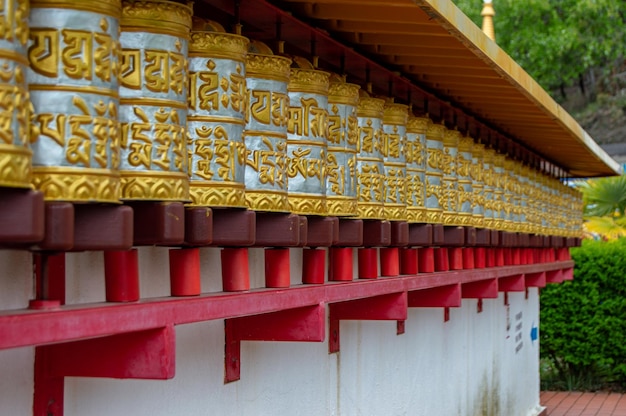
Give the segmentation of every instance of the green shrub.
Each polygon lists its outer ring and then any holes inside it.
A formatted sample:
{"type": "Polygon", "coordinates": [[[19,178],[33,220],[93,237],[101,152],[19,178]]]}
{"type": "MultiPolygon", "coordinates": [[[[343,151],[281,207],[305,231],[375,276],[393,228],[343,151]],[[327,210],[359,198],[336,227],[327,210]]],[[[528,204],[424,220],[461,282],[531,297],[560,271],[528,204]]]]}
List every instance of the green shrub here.
{"type": "Polygon", "coordinates": [[[555,285],[549,285],[541,291],[540,337],[542,381],[544,388],[580,389],[593,390],[601,388],[626,390],[626,239],[620,239],[612,242],[585,241],[582,247],[572,249],[572,256],[575,262],[574,280],[555,285]]]}

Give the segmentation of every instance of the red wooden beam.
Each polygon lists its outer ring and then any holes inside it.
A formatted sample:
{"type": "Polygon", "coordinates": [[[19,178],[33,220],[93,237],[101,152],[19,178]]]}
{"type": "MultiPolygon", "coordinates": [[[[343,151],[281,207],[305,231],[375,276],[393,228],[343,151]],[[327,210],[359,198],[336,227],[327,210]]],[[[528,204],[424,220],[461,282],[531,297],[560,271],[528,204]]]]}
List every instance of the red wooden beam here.
{"type": "Polygon", "coordinates": [[[257,315],[227,319],[225,321],[225,383],[232,382],[240,379],[240,347],[241,341],[285,341],[318,342],[324,341],[325,335],[325,308],[323,304],[318,304],[310,306],[257,315]]]}
{"type": "Polygon", "coordinates": [[[453,284],[421,290],[412,291],[408,292],[408,307],[461,307],[461,284],[453,284]]]}
{"type": "Polygon", "coordinates": [[[546,283],[562,283],[564,280],[564,274],[562,269],[548,271],[546,271],[546,283]]]}
{"type": "Polygon", "coordinates": [[[488,279],[471,282],[466,283],[462,284],[462,297],[465,298],[475,299],[494,298],[498,298],[498,279],[488,279]]]}
{"type": "Polygon", "coordinates": [[[498,282],[498,288],[500,292],[524,292],[526,288],[525,279],[523,274],[518,274],[516,275],[508,276],[500,278],[498,282]]]}
{"type": "Polygon", "coordinates": [[[403,321],[407,319],[407,292],[399,292],[362,299],[353,300],[329,304],[329,324],[330,330],[329,349],[329,353],[339,352],[340,347],[340,326],[339,322],[342,320],[390,320],[403,321]]]}
{"type": "Polygon", "coordinates": [[[526,274],[525,278],[527,287],[537,287],[541,288],[546,286],[546,271],[541,271],[539,272],[526,274]]]}

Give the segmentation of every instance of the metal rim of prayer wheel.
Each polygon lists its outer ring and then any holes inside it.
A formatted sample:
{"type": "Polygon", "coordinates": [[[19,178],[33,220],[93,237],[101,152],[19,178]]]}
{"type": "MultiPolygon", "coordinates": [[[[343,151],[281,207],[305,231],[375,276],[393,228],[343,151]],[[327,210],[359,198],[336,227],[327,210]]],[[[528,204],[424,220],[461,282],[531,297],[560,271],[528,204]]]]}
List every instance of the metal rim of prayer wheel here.
{"type": "Polygon", "coordinates": [[[409,115],[407,105],[390,102],[386,102],[383,109],[383,120],[384,142],[383,147],[385,186],[384,215],[387,220],[396,221],[407,221],[406,185],[406,159],[404,151],[404,144],[406,141],[406,127],[409,115]]]}
{"type": "Polygon", "coordinates": [[[358,211],[356,190],[357,186],[356,171],[356,156],[358,144],[358,126],[357,111],[360,86],[342,81],[331,81],[329,85],[328,99],[329,123],[326,175],[326,194],[327,214],[333,216],[356,216],[358,211]],[[339,158],[343,157],[344,166],[339,166],[339,158]]]}
{"type": "MultiPolygon", "coordinates": [[[[292,60],[283,56],[255,53],[248,53],[246,57],[246,78],[248,86],[248,93],[251,98],[255,93],[251,81],[256,79],[260,82],[277,82],[275,91],[260,91],[270,95],[276,107],[277,113],[271,110],[269,104],[262,106],[261,102],[256,103],[248,100],[248,110],[246,115],[248,121],[244,130],[244,139],[247,152],[245,188],[245,195],[247,206],[253,210],[273,212],[289,212],[289,205],[287,191],[287,126],[289,98],[287,91],[292,60]],[[272,166],[268,167],[268,172],[264,173],[254,169],[256,157],[261,152],[271,152],[268,160],[273,158],[272,166]],[[254,108],[249,107],[257,105],[267,110],[267,119],[263,123],[263,130],[253,127],[254,108]],[[261,145],[265,146],[266,150],[253,150],[252,141],[257,139],[262,141],[261,145]]],[[[260,155],[259,160],[264,158],[260,155]]]]}
{"type": "Polygon", "coordinates": [[[289,110],[290,116],[288,121],[287,152],[288,199],[291,213],[304,215],[327,215],[325,170],[328,132],[328,96],[331,73],[314,69],[302,68],[291,68],[288,89],[290,100],[289,110]],[[298,121],[290,114],[302,108],[302,116],[300,128],[298,130],[298,121]],[[294,104],[293,97],[301,94],[305,96],[310,96],[300,103],[303,107],[294,104]],[[319,113],[313,117],[318,120],[309,125],[309,109],[314,109],[319,113]],[[322,100],[321,104],[318,99],[322,100]]]}
{"type": "Polygon", "coordinates": [[[407,145],[405,153],[407,160],[407,221],[414,223],[425,223],[427,218],[427,213],[424,201],[425,183],[425,171],[426,133],[429,127],[433,123],[431,119],[427,117],[409,117],[407,124],[407,136],[411,137],[415,134],[415,140],[407,139],[407,145]]]}
{"type": "MultiPolygon", "coordinates": [[[[148,49],[145,50],[145,59],[138,53],[135,58],[142,71],[132,79],[123,77],[120,89],[120,119],[122,123],[122,154],[120,168],[123,200],[189,202],[189,179],[187,166],[188,160],[186,137],[187,118],[188,45],[192,23],[192,3],[182,3],[164,0],[133,1],[124,0],[122,4],[121,33],[122,55],[140,51],[154,38],[163,36],[163,40],[158,42],[160,49],[149,52],[155,56],[148,57],[148,49]],[[144,145],[146,140],[150,146],[156,143],[162,148],[155,150],[151,148],[148,157],[139,150],[132,148],[133,145],[144,145]],[[168,81],[160,77],[165,69],[158,65],[167,65],[168,81]],[[137,127],[145,127],[144,134],[134,137],[137,127]],[[141,40],[134,36],[135,32],[147,34],[141,40]],[[170,79],[174,72],[180,79],[176,82],[170,79]],[[157,57],[166,55],[168,60],[163,63],[157,57]],[[126,150],[125,143],[133,139],[126,150]],[[154,80],[148,80],[148,73],[154,80]],[[146,70],[152,64],[151,71],[146,70]],[[170,60],[174,68],[170,68],[170,60]],[[164,137],[156,137],[162,133],[164,137]]],[[[131,65],[129,56],[122,60],[122,65],[131,65]]]]}
{"type": "Polygon", "coordinates": [[[426,222],[436,224],[443,224],[443,203],[442,180],[443,174],[441,171],[441,165],[443,158],[443,141],[446,128],[444,124],[434,123],[428,126],[426,137],[427,142],[426,179],[426,186],[425,201],[427,213],[426,222]],[[431,183],[428,176],[437,178],[439,183],[431,183]],[[434,148],[430,146],[430,142],[436,142],[438,147],[434,148]],[[436,206],[429,206],[433,199],[436,199],[436,206]]]}
{"type": "Polygon", "coordinates": [[[189,191],[191,201],[190,205],[201,206],[246,207],[245,192],[245,166],[246,154],[243,133],[245,127],[246,99],[245,66],[249,40],[243,36],[227,33],[191,30],[189,52],[190,75],[188,124],[189,146],[189,191]]]}
{"type": "Polygon", "coordinates": [[[120,203],[119,154],[119,144],[117,54],[121,5],[119,0],[92,1],[62,0],[54,1],[36,0],[31,2],[30,22],[32,43],[28,54],[30,63],[29,88],[34,111],[31,137],[33,152],[33,186],[43,192],[45,199],[59,201],[120,203]],[[93,41],[99,46],[80,49],[82,45],[86,45],[93,41]],[[91,24],[93,32],[86,31],[85,26],[91,24]],[[51,9],[57,10],[56,14],[47,13],[51,9]],[[56,24],[52,16],[61,19],[56,24]]]}
{"type": "Polygon", "coordinates": [[[382,139],[382,125],[383,111],[385,100],[361,95],[356,113],[359,120],[359,146],[357,156],[357,199],[358,217],[364,219],[385,219],[383,202],[384,198],[383,179],[384,168],[382,155],[379,150],[382,139]],[[365,133],[367,129],[371,129],[371,134],[365,133]],[[368,139],[368,143],[364,143],[364,138],[368,139]],[[370,150],[366,156],[366,149],[370,150]]]}
{"type": "MultiPolygon", "coordinates": [[[[7,96],[14,97],[9,108],[2,106],[10,115],[10,119],[0,135],[0,187],[31,188],[32,170],[32,152],[29,148],[29,133],[30,105],[27,78],[28,62],[26,51],[29,33],[28,27],[29,7],[28,1],[9,0],[13,5],[11,9],[12,13],[3,17],[5,24],[5,35],[0,42],[0,60],[3,70],[3,80],[0,86],[7,96]]],[[[8,13],[7,9],[2,13],[8,13]]]]}

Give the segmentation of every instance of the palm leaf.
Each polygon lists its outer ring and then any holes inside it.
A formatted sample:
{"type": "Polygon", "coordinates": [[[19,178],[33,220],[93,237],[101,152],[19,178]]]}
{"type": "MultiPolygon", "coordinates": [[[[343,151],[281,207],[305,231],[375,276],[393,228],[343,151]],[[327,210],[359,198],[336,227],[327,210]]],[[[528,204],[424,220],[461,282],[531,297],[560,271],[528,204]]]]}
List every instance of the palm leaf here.
{"type": "Polygon", "coordinates": [[[608,216],[602,217],[591,217],[587,219],[584,224],[584,230],[589,233],[601,236],[606,239],[611,240],[626,236],[626,221],[623,217],[616,220],[615,218],[608,216]]]}
{"type": "Polygon", "coordinates": [[[585,206],[584,213],[585,217],[619,216],[623,216],[626,209],[626,176],[620,176],[592,179],[582,184],[579,188],[583,194],[583,201],[585,206]]]}

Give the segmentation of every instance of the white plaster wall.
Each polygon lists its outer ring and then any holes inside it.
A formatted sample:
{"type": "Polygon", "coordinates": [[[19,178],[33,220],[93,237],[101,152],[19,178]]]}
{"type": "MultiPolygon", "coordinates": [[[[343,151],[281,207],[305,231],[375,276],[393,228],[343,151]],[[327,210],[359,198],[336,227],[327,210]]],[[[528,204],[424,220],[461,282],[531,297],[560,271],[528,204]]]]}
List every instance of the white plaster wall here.
{"type": "MultiPolygon", "coordinates": [[[[113,414],[158,415],[328,415],[531,416],[539,413],[538,345],[530,340],[531,327],[538,324],[538,291],[531,288],[526,299],[525,293],[510,293],[508,308],[504,303],[504,296],[483,301],[483,312],[477,313],[477,300],[464,300],[461,308],[452,308],[449,322],[444,322],[442,309],[431,308],[409,309],[405,335],[396,335],[396,322],[342,321],[341,326],[341,353],[328,355],[328,342],[316,343],[243,342],[241,354],[241,381],[223,385],[224,351],[223,320],[176,326],[176,376],[173,380],[161,381],[67,378],[65,385],[65,415],[109,415],[113,414]],[[516,352],[518,332],[523,346],[516,352]]],[[[0,415],[22,415],[31,413],[33,348],[0,351],[0,415]]],[[[100,301],[104,299],[102,255],[98,253],[76,253],[67,256],[67,302],[72,303],[100,301]]],[[[30,256],[19,252],[0,252],[0,301],[3,309],[24,307],[31,295],[30,256]]],[[[165,296],[169,293],[167,248],[142,248],[139,253],[142,297],[165,296]]],[[[219,249],[201,249],[203,291],[220,291],[219,249]]],[[[263,287],[263,250],[255,249],[251,251],[252,287],[263,287]]],[[[292,250],[292,283],[299,283],[299,250],[292,250]]]]}

